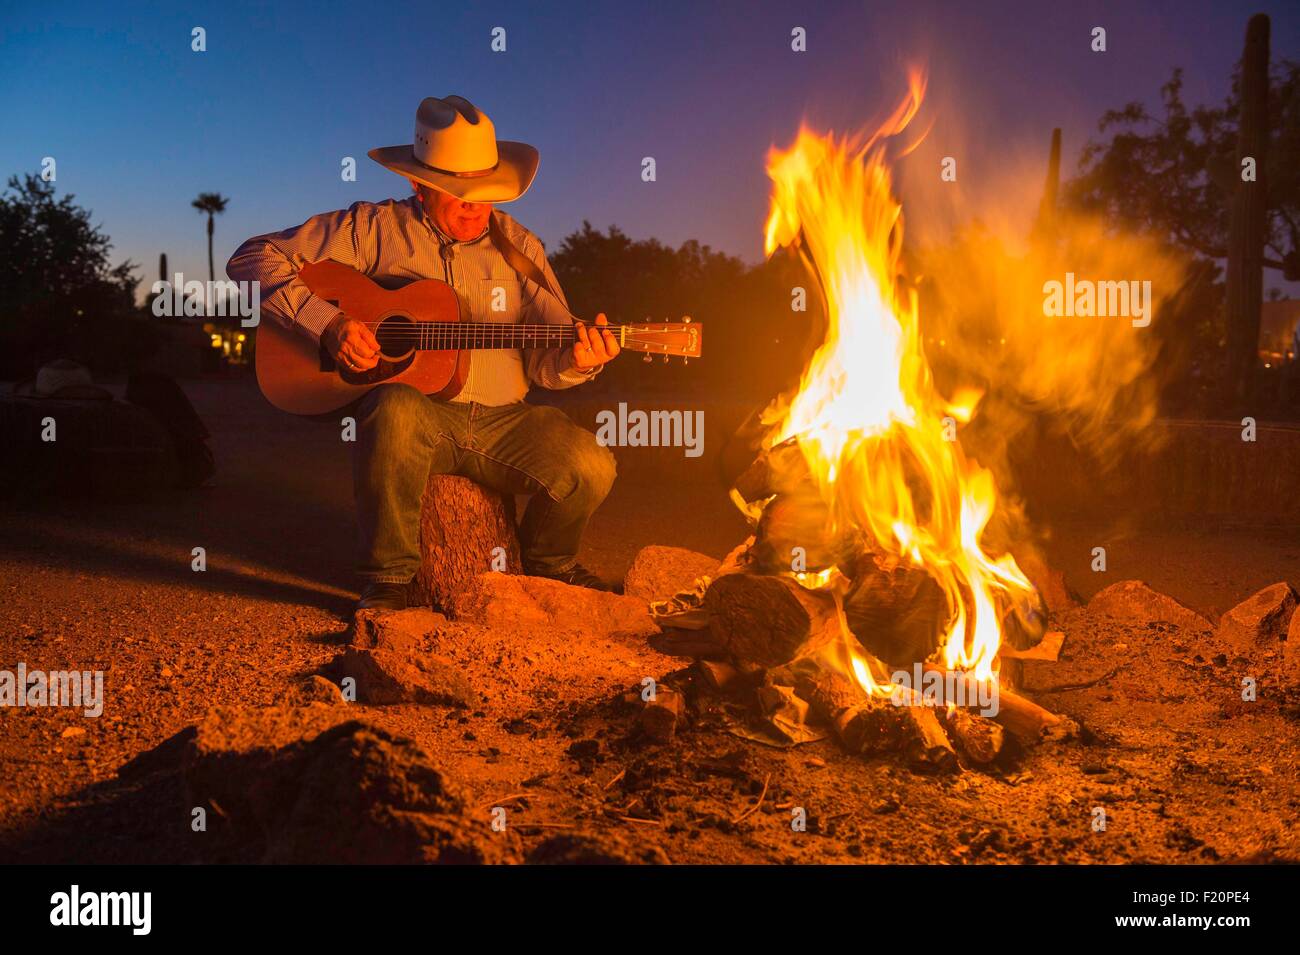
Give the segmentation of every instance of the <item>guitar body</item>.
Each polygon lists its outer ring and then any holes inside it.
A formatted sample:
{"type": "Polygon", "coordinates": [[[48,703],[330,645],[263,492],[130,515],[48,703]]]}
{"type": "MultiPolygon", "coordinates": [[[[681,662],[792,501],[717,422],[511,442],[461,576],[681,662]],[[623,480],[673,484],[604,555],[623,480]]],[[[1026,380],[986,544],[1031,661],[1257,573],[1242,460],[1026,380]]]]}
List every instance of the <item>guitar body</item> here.
{"type": "Polygon", "coordinates": [[[408,384],[429,396],[446,399],[455,396],[463,386],[468,373],[470,354],[467,350],[435,351],[414,349],[403,331],[415,321],[460,322],[459,300],[452,286],[437,280],[418,280],[396,290],[385,290],[363,274],[339,263],[328,260],[303,266],[298,275],[315,295],[337,305],[348,317],[368,324],[380,342],[382,357],[375,369],[355,374],[339,365],[307,336],[274,320],[260,323],[256,343],[256,375],[263,394],[277,408],[297,415],[319,415],[335,411],[359,399],[378,384],[393,382],[408,384]]]}
{"type": "MultiPolygon", "coordinates": [[[[463,322],[459,298],[452,286],[435,279],[417,280],[397,290],[388,290],[349,266],[327,260],[302,266],[298,274],[313,294],[338,306],[350,318],[367,324],[379,342],[381,358],[374,369],[356,373],[335,362],[320,345],[298,331],[271,320],[258,326],[256,345],[256,375],[263,394],[277,409],[310,417],[335,412],[358,400],[374,387],[386,383],[405,383],[434,398],[450,399],[460,392],[468,376],[472,349],[553,349],[573,345],[580,329],[573,323],[526,324],[463,322]]],[[[608,326],[621,348],[668,360],[670,356],[697,358],[701,355],[703,327],[686,318],[680,323],[642,323],[608,326]]]]}

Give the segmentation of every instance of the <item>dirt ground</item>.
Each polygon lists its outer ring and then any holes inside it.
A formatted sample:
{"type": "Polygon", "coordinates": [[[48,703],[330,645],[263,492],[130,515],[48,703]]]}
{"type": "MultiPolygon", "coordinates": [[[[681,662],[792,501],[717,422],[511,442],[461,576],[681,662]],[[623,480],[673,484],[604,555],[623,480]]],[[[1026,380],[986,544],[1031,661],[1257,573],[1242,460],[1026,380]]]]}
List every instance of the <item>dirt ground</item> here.
{"type": "MultiPolygon", "coordinates": [[[[1128,626],[1080,609],[1053,621],[1067,636],[1060,661],[1026,665],[1027,695],[1086,726],[1085,739],[1044,745],[1011,755],[995,769],[935,778],[910,772],[898,758],[851,758],[828,740],[782,751],[736,737],[725,707],[707,707],[668,745],[653,745],[629,733],[636,707],[620,698],[646,675],[662,679],[692,661],[659,653],[644,640],[556,635],[548,646],[519,645],[505,627],[462,646],[441,646],[490,697],[478,709],[347,704],[366,720],[412,738],[484,808],[505,806],[525,848],[556,832],[614,831],[631,845],[654,847],[673,863],[1025,862],[1147,862],[1300,861],[1299,701],[1277,690],[1278,655],[1237,656],[1208,637],[1191,638],[1170,625],[1128,626]],[[1259,700],[1241,701],[1242,676],[1259,680],[1259,700]],[[807,832],[791,830],[792,810],[808,814],[807,832]],[[1105,809],[1105,831],[1094,829],[1098,807],[1105,809]]],[[[115,504],[9,500],[0,526],[0,669],[103,669],[107,704],[98,720],[59,708],[0,708],[0,860],[35,862],[184,862],[205,859],[177,782],[119,779],[117,768],[223,704],[270,705],[340,651],[353,600],[349,462],[335,427],[279,415],[265,404],[248,380],[186,385],[213,434],[219,473],[207,488],[115,504]],[[206,548],[207,571],[192,571],[192,548],[206,548]]],[[[1137,577],[1212,619],[1267,584],[1300,580],[1300,533],[1290,528],[1174,528],[1138,533],[1063,524],[1053,527],[1048,556],[1085,599],[1109,583],[1137,577]],[[1091,548],[1107,546],[1108,572],[1091,572],[1091,548]]],[[[748,533],[715,473],[712,454],[687,460],[678,449],[619,449],[620,481],[590,527],[583,560],[599,573],[620,578],[642,545],[673,544],[720,558],[748,533]]],[[[706,452],[739,413],[721,408],[707,412],[706,452]]]]}

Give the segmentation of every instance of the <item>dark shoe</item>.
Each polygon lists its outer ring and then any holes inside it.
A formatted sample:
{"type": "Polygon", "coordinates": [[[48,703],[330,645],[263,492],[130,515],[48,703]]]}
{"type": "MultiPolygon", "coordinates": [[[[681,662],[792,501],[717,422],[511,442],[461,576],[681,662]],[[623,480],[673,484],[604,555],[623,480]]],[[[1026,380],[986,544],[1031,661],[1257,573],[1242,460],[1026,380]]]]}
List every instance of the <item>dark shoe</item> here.
{"type": "Polygon", "coordinates": [[[407,608],[407,593],[408,583],[374,582],[366,585],[362,591],[356,610],[403,610],[407,608]]]}
{"type": "Polygon", "coordinates": [[[569,570],[558,573],[535,571],[528,571],[528,575],[559,581],[570,585],[608,592],[615,592],[615,587],[591,572],[581,565],[576,563],[569,570]]]}

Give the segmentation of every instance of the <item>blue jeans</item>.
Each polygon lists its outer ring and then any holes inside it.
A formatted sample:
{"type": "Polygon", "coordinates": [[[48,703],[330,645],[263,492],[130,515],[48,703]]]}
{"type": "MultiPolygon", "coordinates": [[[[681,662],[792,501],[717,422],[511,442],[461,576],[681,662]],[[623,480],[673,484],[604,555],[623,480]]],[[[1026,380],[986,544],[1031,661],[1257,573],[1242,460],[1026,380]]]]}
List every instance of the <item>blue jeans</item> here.
{"type": "Polygon", "coordinates": [[[505,494],[533,495],[518,528],[525,573],[544,575],[560,574],[572,568],[588,519],[608,494],[616,475],[613,454],[560,410],[521,402],[498,407],[434,400],[405,384],[387,384],[374,388],[358,405],[353,467],[360,542],[359,574],[365,581],[402,583],[411,579],[419,566],[418,526],[422,494],[430,474],[456,474],[505,494]]]}

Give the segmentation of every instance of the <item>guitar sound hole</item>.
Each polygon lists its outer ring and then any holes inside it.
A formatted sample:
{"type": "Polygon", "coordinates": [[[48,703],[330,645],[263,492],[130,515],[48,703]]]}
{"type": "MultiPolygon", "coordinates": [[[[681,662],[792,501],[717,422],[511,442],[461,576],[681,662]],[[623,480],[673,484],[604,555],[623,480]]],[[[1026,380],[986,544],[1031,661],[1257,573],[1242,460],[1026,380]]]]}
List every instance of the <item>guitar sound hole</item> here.
{"type": "Polygon", "coordinates": [[[382,354],[389,359],[395,359],[409,352],[415,346],[415,324],[408,316],[396,315],[384,319],[376,330],[375,334],[382,354]]]}

